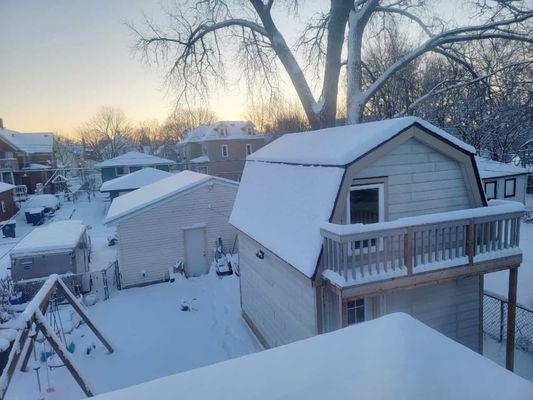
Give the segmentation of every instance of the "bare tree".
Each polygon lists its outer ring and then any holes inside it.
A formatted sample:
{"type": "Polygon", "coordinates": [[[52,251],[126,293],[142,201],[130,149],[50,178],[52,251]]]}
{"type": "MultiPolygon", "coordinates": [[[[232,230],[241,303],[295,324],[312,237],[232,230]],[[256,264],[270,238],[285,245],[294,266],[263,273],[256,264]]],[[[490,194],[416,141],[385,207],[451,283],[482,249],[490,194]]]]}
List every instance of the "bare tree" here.
{"type": "Polygon", "coordinates": [[[201,107],[191,108],[177,108],[167,119],[162,128],[167,138],[172,142],[177,143],[185,133],[200,125],[214,123],[217,119],[217,114],[207,108],[201,107]]]}
{"type": "Polygon", "coordinates": [[[128,138],[131,133],[131,127],[125,115],[122,110],[111,107],[103,107],[99,112],[88,121],[82,125],[79,131],[84,144],[88,148],[92,150],[98,159],[103,160],[115,157],[129,150],[131,143],[128,138]]]}
{"type": "Polygon", "coordinates": [[[249,83],[256,82],[263,88],[276,89],[279,78],[277,67],[281,65],[287,74],[298,96],[310,125],[314,128],[335,125],[342,67],[346,66],[346,114],[348,123],[358,123],[363,117],[365,107],[391,78],[427,53],[437,53],[469,70],[473,80],[478,75],[457,47],[461,43],[499,38],[505,40],[524,43],[530,47],[533,42],[531,23],[533,12],[522,0],[480,0],[476,5],[478,23],[456,28],[437,18],[423,18],[428,0],[331,0],[329,7],[309,21],[296,46],[307,54],[302,68],[295,52],[278,28],[272,12],[275,7],[297,11],[298,1],[253,0],[241,1],[213,0],[183,1],[167,14],[170,19],[169,27],[164,29],[147,20],[143,29],[130,25],[138,36],[137,47],[148,60],[171,62],[167,79],[177,85],[180,99],[196,95],[206,96],[210,86],[224,80],[225,47],[239,43],[239,62],[249,83]],[[427,38],[390,63],[370,82],[365,82],[364,40],[371,22],[391,15],[416,26],[427,38]],[[313,92],[313,82],[305,73],[311,67],[314,82],[322,82],[317,98],[313,92]],[[227,40],[224,33],[235,40],[227,40]]]}
{"type": "Polygon", "coordinates": [[[281,134],[305,131],[310,129],[309,123],[301,106],[298,102],[285,99],[281,97],[273,101],[266,102],[258,105],[250,106],[246,114],[246,118],[253,122],[258,130],[263,132],[277,135],[281,134]]]}

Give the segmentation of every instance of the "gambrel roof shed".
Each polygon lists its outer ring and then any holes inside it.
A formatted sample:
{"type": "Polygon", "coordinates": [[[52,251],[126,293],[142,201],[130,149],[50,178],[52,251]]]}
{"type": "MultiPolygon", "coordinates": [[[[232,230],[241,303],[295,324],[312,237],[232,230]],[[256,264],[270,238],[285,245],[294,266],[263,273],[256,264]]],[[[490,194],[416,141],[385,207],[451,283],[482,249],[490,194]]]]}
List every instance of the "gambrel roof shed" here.
{"type": "Polygon", "coordinates": [[[317,268],[322,244],[320,225],[331,221],[337,200],[346,189],[343,180],[348,169],[370,164],[412,138],[460,162],[469,181],[477,184],[468,185],[469,194],[477,204],[487,205],[474,157],[476,149],[424,120],[414,117],[406,117],[286,135],[266,146],[248,157],[230,221],[236,228],[260,244],[309,278],[313,277],[317,268]]]}

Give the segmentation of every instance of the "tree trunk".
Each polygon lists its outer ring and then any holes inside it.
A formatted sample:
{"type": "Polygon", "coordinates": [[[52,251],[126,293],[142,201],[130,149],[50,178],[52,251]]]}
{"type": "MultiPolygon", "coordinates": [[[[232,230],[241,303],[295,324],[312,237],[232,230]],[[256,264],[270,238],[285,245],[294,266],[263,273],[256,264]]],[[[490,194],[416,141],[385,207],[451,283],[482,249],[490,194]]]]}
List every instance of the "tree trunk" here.
{"type": "Polygon", "coordinates": [[[361,14],[352,10],[349,16],[348,52],[347,71],[347,124],[353,124],[358,123],[362,120],[362,115],[365,103],[365,94],[362,89],[362,40],[364,25],[361,14]]]}

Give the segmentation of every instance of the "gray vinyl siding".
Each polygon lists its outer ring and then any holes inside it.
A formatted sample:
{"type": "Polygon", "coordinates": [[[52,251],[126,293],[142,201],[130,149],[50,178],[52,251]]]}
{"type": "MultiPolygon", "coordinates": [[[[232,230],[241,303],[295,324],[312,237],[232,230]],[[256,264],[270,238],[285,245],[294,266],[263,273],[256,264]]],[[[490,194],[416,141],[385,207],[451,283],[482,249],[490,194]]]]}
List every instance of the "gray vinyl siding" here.
{"type": "Polygon", "coordinates": [[[480,277],[476,276],[450,282],[415,288],[408,290],[386,294],[384,296],[384,308],[381,314],[386,314],[394,312],[405,312],[436,330],[476,351],[481,351],[480,334],[480,312],[482,308],[480,292],[480,277]]]}
{"type": "Polygon", "coordinates": [[[513,176],[494,178],[489,178],[483,179],[483,185],[485,189],[485,182],[496,182],[496,198],[504,200],[516,201],[521,202],[525,205],[525,201],[527,189],[527,175],[517,175],[513,176]],[[516,179],[516,185],[515,196],[505,198],[505,179],[516,179]]]}
{"type": "Polygon", "coordinates": [[[392,151],[372,164],[353,175],[352,179],[387,177],[387,183],[385,204],[387,219],[392,220],[399,218],[424,214],[471,208],[461,164],[415,139],[410,139],[392,151]]]}
{"type": "Polygon", "coordinates": [[[316,299],[315,290],[311,285],[311,280],[301,275],[291,267],[266,250],[259,246],[245,235],[239,234],[240,258],[239,262],[241,277],[241,302],[243,311],[270,347],[282,345],[313,336],[317,334],[315,310],[316,310],[316,299]],[[266,253],[263,261],[254,255],[261,249],[266,253]]]}
{"type": "Polygon", "coordinates": [[[117,229],[119,240],[118,244],[119,264],[124,286],[133,286],[166,280],[168,268],[174,266],[178,260],[184,260],[184,236],[183,229],[197,225],[205,227],[207,260],[208,264],[213,260],[216,238],[221,237],[226,250],[231,250],[234,242],[236,233],[234,228],[227,222],[232,208],[237,190],[237,185],[211,181],[189,192],[147,208],[143,211],[126,218],[119,222],[117,229]],[[142,270],[146,270],[146,277],[142,276],[142,270]]]}

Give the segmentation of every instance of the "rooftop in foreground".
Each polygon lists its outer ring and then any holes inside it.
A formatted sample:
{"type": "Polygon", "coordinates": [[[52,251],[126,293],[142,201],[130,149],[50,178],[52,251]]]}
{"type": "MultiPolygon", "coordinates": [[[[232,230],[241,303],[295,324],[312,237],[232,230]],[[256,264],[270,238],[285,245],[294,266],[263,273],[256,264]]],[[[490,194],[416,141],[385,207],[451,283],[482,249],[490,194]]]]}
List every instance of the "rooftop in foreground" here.
{"type": "Polygon", "coordinates": [[[99,400],[132,400],[154,398],[159,400],[182,399],[336,399],[453,399],[457,400],[486,399],[530,399],[533,392],[533,384],[502,368],[493,362],[457,343],[405,314],[391,314],[381,318],[284,346],[183,373],[170,376],[95,397],[99,400]]]}

